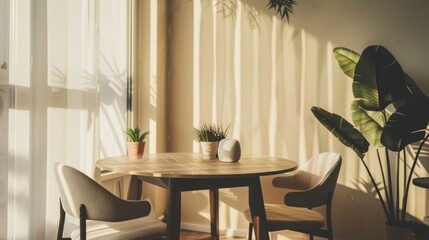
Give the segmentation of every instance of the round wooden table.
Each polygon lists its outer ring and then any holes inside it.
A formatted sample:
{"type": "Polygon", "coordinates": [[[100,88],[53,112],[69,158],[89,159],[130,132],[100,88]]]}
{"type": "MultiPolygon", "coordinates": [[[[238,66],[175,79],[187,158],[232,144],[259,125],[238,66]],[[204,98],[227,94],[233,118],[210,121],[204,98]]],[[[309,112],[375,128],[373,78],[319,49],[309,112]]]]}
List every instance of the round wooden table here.
{"type": "Polygon", "coordinates": [[[242,157],[238,163],[226,163],[215,160],[204,160],[200,154],[186,153],[159,153],[146,155],[141,159],[131,159],[126,156],[106,158],[97,161],[96,166],[102,170],[106,170],[110,171],[138,176],[145,181],[168,189],[169,193],[167,219],[167,239],[179,239],[180,234],[181,202],[181,191],[187,191],[208,189],[210,194],[211,232],[212,239],[219,239],[219,225],[218,221],[219,215],[219,194],[218,189],[223,188],[240,187],[247,186],[249,189],[249,205],[253,220],[256,239],[269,239],[268,228],[267,228],[263,197],[259,177],[263,176],[283,173],[295,170],[298,166],[295,162],[281,158],[269,157],[242,157]]]}

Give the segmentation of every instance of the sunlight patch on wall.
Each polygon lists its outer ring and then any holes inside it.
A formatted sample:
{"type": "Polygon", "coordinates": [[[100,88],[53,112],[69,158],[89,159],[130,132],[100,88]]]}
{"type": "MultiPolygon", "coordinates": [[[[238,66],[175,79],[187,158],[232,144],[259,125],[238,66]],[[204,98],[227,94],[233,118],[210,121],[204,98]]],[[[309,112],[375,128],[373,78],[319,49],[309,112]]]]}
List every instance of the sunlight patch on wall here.
{"type": "Polygon", "coordinates": [[[157,132],[157,123],[155,120],[151,119],[149,119],[149,130],[151,134],[149,134],[149,141],[153,144],[149,144],[149,153],[156,153],[157,151],[157,132]]]}
{"type": "MultiPolygon", "coordinates": [[[[158,46],[157,42],[158,36],[157,32],[158,30],[158,7],[157,0],[151,0],[150,7],[150,25],[151,23],[150,30],[150,62],[149,60],[150,68],[150,105],[156,108],[157,106],[157,76],[158,70],[157,68],[158,64],[158,60],[157,56],[158,52],[158,46]]],[[[156,144],[151,144],[154,145],[156,144]]]]}
{"type": "Polygon", "coordinates": [[[217,108],[218,110],[217,100],[218,102],[217,95],[217,76],[218,78],[217,71],[217,17],[218,5],[213,2],[212,13],[212,22],[213,20],[212,30],[213,38],[212,36],[213,44],[213,49],[212,47],[213,53],[212,51],[213,57],[213,77],[212,96],[212,118],[215,122],[218,118],[217,114],[218,112],[217,108]]]}
{"type": "Polygon", "coordinates": [[[306,49],[306,34],[305,30],[301,30],[300,34],[301,36],[301,81],[300,88],[299,117],[299,134],[298,139],[299,137],[299,150],[298,154],[299,158],[299,164],[304,164],[307,159],[307,153],[305,127],[305,116],[302,112],[306,111],[305,106],[305,98],[306,94],[305,90],[306,74],[307,69],[306,66],[307,62],[306,57],[307,56],[306,49]]]}
{"type": "MultiPolygon", "coordinates": [[[[201,15],[201,1],[193,1],[193,17],[194,15],[193,22],[193,126],[197,128],[200,124],[200,76],[200,37],[201,15]]],[[[199,145],[197,141],[193,139],[193,152],[199,152],[199,145]]]]}
{"type": "Polygon", "coordinates": [[[207,211],[207,209],[203,210],[202,210],[197,213],[205,219],[210,220],[210,211],[207,211]]]}
{"type": "Polygon", "coordinates": [[[277,42],[278,38],[279,20],[277,16],[272,16],[271,37],[271,55],[270,53],[271,59],[271,91],[270,89],[271,96],[270,103],[269,108],[270,106],[269,121],[269,156],[275,156],[276,152],[275,145],[276,147],[277,118],[278,110],[277,95],[278,76],[277,74],[278,70],[277,69],[277,54],[280,43],[277,42]]]}
{"type": "Polygon", "coordinates": [[[252,149],[256,149],[251,153],[258,154],[262,152],[262,149],[260,148],[262,141],[261,127],[259,121],[256,120],[259,119],[261,112],[260,114],[259,102],[261,101],[260,96],[259,88],[258,84],[260,80],[260,74],[261,76],[259,65],[260,67],[260,52],[261,50],[259,46],[261,45],[260,38],[260,34],[257,28],[253,28],[251,32],[252,42],[251,46],[253,50],[251,53],[251,77],[251,99],[250,103],[252,107],[250,128],[251,130],[249,134],[243,137],[249,137],[253,140],[250,142],[252,149]]]}
{"type": "Polygon", "coordinates": [[[235,98],[235,113],[234,126],[232,136],[237,137],[240,135],[241,127],[242,106],[241,102],[241,98],[242,94],[241,95],[242,74],[241,76],[242,70],[242,58],[241,60],[242,52],[242,9],[242,5],[241,1],[237,1],[237,13],[235,21],[234,38],[234,70],[235,98]]]}

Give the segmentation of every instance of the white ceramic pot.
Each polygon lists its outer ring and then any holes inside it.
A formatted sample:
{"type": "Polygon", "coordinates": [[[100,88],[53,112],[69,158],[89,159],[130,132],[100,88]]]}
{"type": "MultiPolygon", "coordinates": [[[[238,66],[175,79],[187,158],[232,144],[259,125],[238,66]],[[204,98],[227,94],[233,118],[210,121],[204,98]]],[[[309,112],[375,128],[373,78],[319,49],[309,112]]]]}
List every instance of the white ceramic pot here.
{"type": "Polygon", "coordinates": [[[218,157],[220,161],[225,162],[238,162],[241,156],[241,149],[239,141],[235,139],[222,139],[219,144],[218,151],[218,157]]]}
{"type": "Polygon", "coordinates": [[[203,159],[216,159],[216,157],[218,146],[218,142],[200,142],[203,159]]]}

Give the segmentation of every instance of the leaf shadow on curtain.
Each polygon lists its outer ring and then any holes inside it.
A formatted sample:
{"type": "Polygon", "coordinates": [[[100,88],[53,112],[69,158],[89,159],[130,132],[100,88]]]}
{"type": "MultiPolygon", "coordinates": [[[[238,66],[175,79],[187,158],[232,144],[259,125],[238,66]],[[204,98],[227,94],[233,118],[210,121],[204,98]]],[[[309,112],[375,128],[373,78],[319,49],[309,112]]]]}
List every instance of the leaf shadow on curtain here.
{"type": "MultiPolygon", "coordinates": [[[[104,119],[112,129],[116,126],[114,120],[125,122],[124,118],[123,120],[126,105],[120,102],[124,100],[124,93],[126,93],[126,70],[121,71],[114,57],[111,63],[105,55],[101,52],[100,57],[102,59],[100,68],[106,69],[95,74],[83,69],[80,75],[82,80],[77,86],[67,87],[68,78],[67,73],[63,72],[56,66],[52,66],[52,74],[55,79],[51,82],[57,87],[52,88],[53,96],[52,107],[59,108],[85,110],[87,111],[87,123],[89,123],[86,127],[88,132],[98,124],[96,120],[100,117],[100,111],[107,113],[107,109],[114,109],[114,113],[104,119]],[[97,105],[98,101],[100,105],[98,110],[97,105]],[[60,88],[57,86],[63,86],[60,88]],[[79,101],[74,101],[74,99],[79,101]]],[[[124,135],[119,135],[118,131],[114,131],[115,136],[111,141],[119,144],[123,142],[124,135]]],[[[100,146],[100,153],[104,154],[108,153],[101,143],[100,146]]]]}

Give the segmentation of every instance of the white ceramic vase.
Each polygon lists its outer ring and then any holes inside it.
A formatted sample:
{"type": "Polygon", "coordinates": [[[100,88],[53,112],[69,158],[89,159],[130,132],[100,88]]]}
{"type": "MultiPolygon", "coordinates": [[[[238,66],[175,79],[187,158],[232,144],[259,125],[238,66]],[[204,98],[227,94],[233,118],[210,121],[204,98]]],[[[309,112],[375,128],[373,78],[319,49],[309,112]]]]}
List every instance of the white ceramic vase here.
{"type": "Polygon", "coordinates": [[[223,139],[219,142],[218,153],[218,157],[220,161],[225,162],[238,162],[241,156],[241,149],[239,141],[235,139],[223,139]]]}

